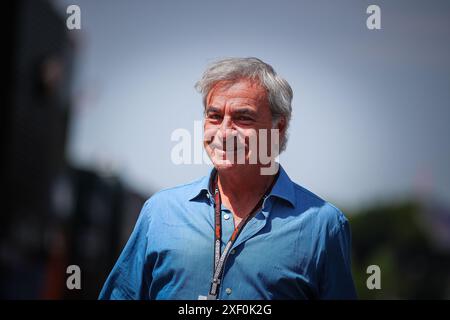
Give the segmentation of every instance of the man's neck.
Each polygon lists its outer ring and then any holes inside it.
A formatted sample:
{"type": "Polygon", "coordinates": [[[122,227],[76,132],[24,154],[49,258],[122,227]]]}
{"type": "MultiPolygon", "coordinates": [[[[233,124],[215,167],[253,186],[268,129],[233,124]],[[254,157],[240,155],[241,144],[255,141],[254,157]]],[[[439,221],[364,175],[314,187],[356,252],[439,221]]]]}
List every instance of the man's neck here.
{"type": "Polygon", "coordinates": [[[233,170],[225,170],[217,172],[219,176],[218,185],[222,202],[227,208],[231,210],[235,219],[235,224],[237,224],[251,212],[250,212],[259,201],[273,181],[276,175],[261,175],[259,166],[246,166],[245,168],[233,170]]]}

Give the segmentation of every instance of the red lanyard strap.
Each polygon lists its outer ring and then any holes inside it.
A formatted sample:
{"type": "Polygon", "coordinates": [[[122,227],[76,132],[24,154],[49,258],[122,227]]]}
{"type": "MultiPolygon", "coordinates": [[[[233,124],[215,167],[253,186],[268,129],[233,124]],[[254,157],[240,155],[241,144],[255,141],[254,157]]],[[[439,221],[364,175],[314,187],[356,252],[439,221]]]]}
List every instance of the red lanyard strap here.
{"type": "Polygon", "coordinates": [[[224,268],[225,263],[229,255],[231,247],[233,246],[240,233],[247,223],[257,211],[272,188],[276,180],[278,175],[276,176],[271,185],[266,191],[264,195],[250,212],[239,224],[234,230],[224,249],[223,253],[221,253],[221,240],[222,236],[221,215],[221,199],[218,187],[218,174],[216,173],[213,186],[215,201],[215,227],[214,250],[214,257],[213,276],[210,291],[208,296],[208,300],[216,300],[220,285],[220,281],[224,268]]]}

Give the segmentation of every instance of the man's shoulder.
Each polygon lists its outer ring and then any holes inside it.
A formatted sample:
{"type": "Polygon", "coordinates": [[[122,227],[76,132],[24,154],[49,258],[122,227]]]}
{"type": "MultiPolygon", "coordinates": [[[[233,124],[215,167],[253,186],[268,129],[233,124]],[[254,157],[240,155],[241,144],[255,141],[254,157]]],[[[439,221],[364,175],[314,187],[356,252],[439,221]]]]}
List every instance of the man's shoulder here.
{"type": "Polygon", "coordinates": [[[344,214],[337,206],[330,202],[324,199],[313,192],[302,186],[293,182],[296,195],[298,209],[302,212],[309,212],[314,215],[314,218],[319,220],[321,225],[326,225],[330,228],[335,228],[341,226],[349,222],[344,214]]]}
{"type": "Polygon", "coordinates": [[[159,190],[155,193],[148,199],[146,203],[151,204],[149,205],[160,203],[158,202],[173,201],[184,201],[188,200],[197,192],[199,192],[207,176],[203,176],[190,182],[159,190]]]}

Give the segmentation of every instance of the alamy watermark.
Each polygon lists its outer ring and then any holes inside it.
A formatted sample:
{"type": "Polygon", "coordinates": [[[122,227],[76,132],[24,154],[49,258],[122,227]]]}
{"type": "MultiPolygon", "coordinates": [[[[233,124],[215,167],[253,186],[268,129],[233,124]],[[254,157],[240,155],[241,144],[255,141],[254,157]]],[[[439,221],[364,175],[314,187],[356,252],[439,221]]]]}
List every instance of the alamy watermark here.
{"type": "Polygon", "coordinates": [[[173,147],[171,151],[171,160],[174,165],[187,164],[205,164],[217,166],[231,166],[235,164],[261,164],[261,175],[272,175],[276,173],[278,168],[276,163],[279,159],[280,141],[280,134],[278,129],[235,129],[217,130],[216,128],[203,130],[203,121],[194,121],[194,130],[192,135],[190,131],[184,128],[179,128],[174,130],[171,135],[171,141],[177,142],[173,147]]]}
{"type": "Polygon", "coordinates": [[[373,290],[375,289],[380,290],[381,288],[381,270],[379,266],[377,265],[371,265],[367,267],[366,272],[366,273],[371,275],[366,279],[366,285],[369,290],[373,290]]]}
{"type": "Polygon", "coordinates": [[[77,265],[69,265],[66,269],[66,274],[70,275],[66,278],[66,285],[67,289],[72,290],[77,289],[75,290],[80,290],[81,288],[81,270],[79,266],[77,265]]]}
{"type": "Polygon", "coordinates": [[[380,30],[381,28],[381,10],[379,6],[377,5],[369,5],[366,10],[366,13],[369,14],[369,15],[366,21],[366,25],[369,30],[380,30]]]}
{"type": "Polygon", "coordinates": [[[69,5],[66,10],[66,13],[69,15],[66,20],[66,25],[68,30],[77,30],[81,29],[81,8],[77,5],[69,5]]]}

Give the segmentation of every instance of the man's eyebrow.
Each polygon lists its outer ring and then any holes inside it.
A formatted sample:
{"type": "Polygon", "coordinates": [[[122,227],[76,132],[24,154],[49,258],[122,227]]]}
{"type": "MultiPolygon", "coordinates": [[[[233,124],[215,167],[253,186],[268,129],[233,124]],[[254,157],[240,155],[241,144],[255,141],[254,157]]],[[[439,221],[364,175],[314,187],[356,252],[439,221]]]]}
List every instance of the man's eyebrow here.
{"type": "Polygon", "coordinates": [[[221,109],[213,106],[208,106],[205,111],[205,113],[220,113],[221,111],[221,109]]]}
{"type": "Polygon", "coordinates": [[[255,116],[256,114],[256,113],[253,109],[249,108],[238,108],[240,109],[235,109],[233,112],[233,114],[238,115],[244,115],[255,116]]]}

